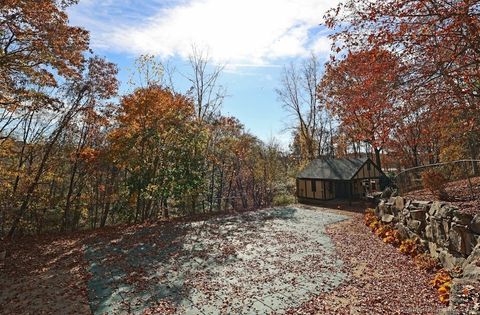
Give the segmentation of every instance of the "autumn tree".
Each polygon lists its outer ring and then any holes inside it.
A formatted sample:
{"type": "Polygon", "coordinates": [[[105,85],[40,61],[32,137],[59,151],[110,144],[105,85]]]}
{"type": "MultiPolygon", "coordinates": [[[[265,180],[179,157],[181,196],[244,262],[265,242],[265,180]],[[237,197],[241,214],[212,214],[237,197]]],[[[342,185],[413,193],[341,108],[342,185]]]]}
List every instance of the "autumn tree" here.
{"type": "Polygon", "coordinates": [[[457,120],[461,120],[462,124],[456,124],[460,129],[450,132],[461,133],[465,132],[471,135],[465,138],[468,152],[471,158],[477,158],[478,134],[478,101],[480,94],[478,80],[480,65],[480,58],[477,40],[480,35],[480,9],[478,1],[463,0],[453,1],[434,0],[430,1],[422,0],[354,1],[350,0],[339,5],[336,9],[330,10],[326,17],[326,25],[337,31],[332,37],[337,44],[337,52],[383,49],[394,53],[404,66],[398,69],[398,75],[405,91],[411,94],[409,98],[415,97],[420,93],[420,99],[434,98],[437,102],[431,108],[430,114],[433,120],[444,126],[450,124],[449,120],[453,117],[457,120]]]}
{"type": "Polygon", "coordinates": [[[84,54],[89,46],[89,34],[84,29],[68,25],[68,17],[64,9],[77,1],[65,1],[43,0],[39,1],[17,0],[2,1],[0,11],[0,139],[8,136],[19,126],[21,119],[26,118],[29,109],[51,105],[51,101],[42,88],[57,86],[60,79],[79,79],[85,62],[84,54]]]}
{"type": "Polygon", "coordinates": [[[159,209],[163,209],[163,215],[168,217],[169,198],[184,196],[194,191],[200,183],[200,175],[195,153],[201,149],[203,134],[194,123],[194,108],[192,102],[186,97],[172,92],[160,86],[154,85],[145,88],[141,88],[122,98],[117,117],[117,126],[112,132],[110,137],[118,166],[125,168],[128,174],[128,185],[130,189],[130,198],[135,201],[134,221],[143,220],[156,214],[159,209]]]}
{"type": "Polygon", "coordinates": [[[370,51],[350,52],[345,59],[332,62],[326,66],[325,75],[319,88],[321,92],[326,94],[329,109],[338,117],[345,132],[354,140],[365,142],[372,146],[375,156],[376,164],[381,168],[380,152],[388,140],[394,123],[394,116],[396,100],[397,71],[399,67],[398,62],[394,55],[384,50],[375,49],[370,51]]]}

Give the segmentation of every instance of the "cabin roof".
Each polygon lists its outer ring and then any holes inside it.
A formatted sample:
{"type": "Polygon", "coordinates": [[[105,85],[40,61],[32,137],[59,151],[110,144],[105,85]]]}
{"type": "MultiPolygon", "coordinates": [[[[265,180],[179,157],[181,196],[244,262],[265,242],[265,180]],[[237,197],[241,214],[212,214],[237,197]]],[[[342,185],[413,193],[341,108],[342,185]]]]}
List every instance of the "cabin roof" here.
{"type": "Polygon", "coordinates": [[[370,159],[367,156],[362,158],[356,158],[316,159],[311,161],[297,176],[297,178],[312,179],[348,180],[352,179],[364,164],[370,159]]]}

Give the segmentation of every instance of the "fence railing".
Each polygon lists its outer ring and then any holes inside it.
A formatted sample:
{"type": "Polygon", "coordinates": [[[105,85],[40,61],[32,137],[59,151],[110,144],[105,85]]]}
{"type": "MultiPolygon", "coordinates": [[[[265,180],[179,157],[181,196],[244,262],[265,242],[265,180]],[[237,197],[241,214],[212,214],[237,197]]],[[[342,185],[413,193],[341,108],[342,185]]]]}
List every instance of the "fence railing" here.
{"type": "Polygon", "coordinates": [[[455,161],[420,166],[404,170],[395,177],[395,182],[401,194],[423,189],[425,189],[422,174],[427,171],[434,171],[443,175],[443,178],[449,183],[458,181],[458,186],[462,186],[469,195],[471,200],[480,197],[480,193],[477,187],[480,182],[480,160],[459,160],[455,161]]]}

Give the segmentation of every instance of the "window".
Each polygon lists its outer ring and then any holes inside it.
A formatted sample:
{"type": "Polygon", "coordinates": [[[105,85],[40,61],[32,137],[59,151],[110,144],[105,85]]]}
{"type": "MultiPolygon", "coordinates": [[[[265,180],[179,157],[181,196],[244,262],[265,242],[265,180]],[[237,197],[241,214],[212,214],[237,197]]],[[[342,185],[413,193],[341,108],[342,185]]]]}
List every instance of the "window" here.
{"type": "Polygon", "coordinates": [[[312,192],[316,192],[316,181],[314,180],[311,181],[312,192]]]}

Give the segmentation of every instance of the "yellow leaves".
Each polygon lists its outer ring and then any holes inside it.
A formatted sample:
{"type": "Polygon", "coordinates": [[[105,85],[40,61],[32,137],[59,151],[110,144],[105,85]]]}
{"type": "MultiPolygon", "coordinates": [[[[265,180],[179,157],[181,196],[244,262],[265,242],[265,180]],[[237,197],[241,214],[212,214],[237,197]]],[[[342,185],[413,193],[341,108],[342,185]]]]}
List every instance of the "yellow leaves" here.
{"type": "Polygon", "coordinates": [[[429,283],[435,288],[437,288],[437,292],[439,296],[439,300],[444,304],[448,305],[449,301],[449,295],[451,288],[452,282],[452,278],[449,272],[445,269],[441,269],[436,273],[435,278],[429,283]]]}
{"type": "Polygon", "coordinates": [[[428,271],[432,271],[436,269],[438,265],[438,261],[428,254],[424,253],[423,253],[414,257],[414,261],[417,267],[423,270],[428,271]]]}
{"type": "Polygon", "coordinates": [[[399,245],[400,241],[399,233],[398,230],[390,230],[385,233],[383,240],[384,243],[394,245],[392,246],[396,246],[399,245]]]}
{"type": "Polygon", "coordinates": [[[400,247],[399,246],[399,251],[404,254],[412,257],[412,258],[416,256],[420,253],[420,249],[417,244],[417,239],[408,239],[403,241],[402,240],[400,247]]]}
{"type": "Polygon", "coordinates": [[[399,234],[397,230],[395,230],[389,225],[382,224],[377,218],[374,213],[374,209],[369,208],[365,212],[364,221],[367,226],[374,232],[376,236],[381,237],[384,243],[389,244],[396,246],[400,243],[399,234]]]}

